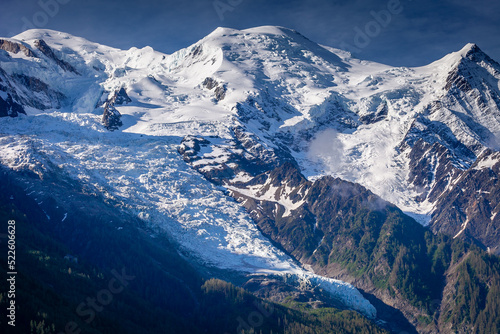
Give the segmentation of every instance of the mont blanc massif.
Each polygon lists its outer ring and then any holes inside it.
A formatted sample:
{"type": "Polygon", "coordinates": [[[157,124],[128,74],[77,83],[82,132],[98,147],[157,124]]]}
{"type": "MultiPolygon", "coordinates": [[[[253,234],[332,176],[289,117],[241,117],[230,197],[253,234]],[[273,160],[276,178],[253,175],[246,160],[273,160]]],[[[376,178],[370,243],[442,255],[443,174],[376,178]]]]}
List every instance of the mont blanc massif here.
{"type": "MultiPolygon", "coordinates": [[[[3,314],[1,322],[7,333],[500,333],[500,65],[473,43],[423,67],[394,67],[355,58],[348,52],[316,44],[296,31],[280,27],[266,26],[244,30],[219,28],[195,44],[167,56],[148,47],[119,50],[61,32],[31,29],[12,38],[0,38],[0,213],[4,234],[8,222],[15,222],[16,236],[15,328],[3,314]]],[[[0,300],[2,315],[9,306],[9,281],[2,278],[0,300]]],[[[5,233],[0,246],[7,252],[5,233]]],[[[2,260],[3,273],[11,271],[2,260]]]]}

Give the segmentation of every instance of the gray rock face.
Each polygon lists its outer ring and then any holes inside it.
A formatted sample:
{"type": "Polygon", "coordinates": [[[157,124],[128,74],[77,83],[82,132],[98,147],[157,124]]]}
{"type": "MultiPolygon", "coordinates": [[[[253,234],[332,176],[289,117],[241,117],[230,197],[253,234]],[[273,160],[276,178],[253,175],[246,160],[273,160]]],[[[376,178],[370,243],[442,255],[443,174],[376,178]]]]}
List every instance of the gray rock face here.
{"type": "Polygon", "coordinates": [[[366,115],[360,117],[360,122],[364,124],[372,124],[380,121],[386,118],[388,111],[387,103],[382,103],[384,104],[379,105],[375,113],[366,115]]]}
{"type": "Polygon", "coordinates": [[[443,193],[450,182],[458,177],[463,171],[454,165],[454,158],[449,150],[438,142],[431,144],[421,139],[415,143],[410,153],[410,165],[409,182],[420,190],[420,194],[417,199],[422,202],[427,199],[433,202],[437,200],[443,193]]]}
{"type": "Polygon", "coordinates": [[[22,104],[43,110],[54,108],[59,110],[66,98],[64,94],[50,88],[48,84],[39,79],[29,76],[16,74],[11,76],[19,88],[20,87],[23,92],[21,100],[22,104]],[[44,98],[31,98],[35,93],[40,94],[44,98]]]}
{"type": "Polygon", "coordinates": [[[11,85],[8,78],[6,73],[0,68],[0,117],[4,117],[8,116],[13,117],[17,117],[19,113],[26,114],[24,108],[18,103],[19,99],[17,95],[14,96],[14,99],[11,94],[16,92],[11,89],[11,85]]]}
{"type": "Polygon", "coordinates": [[[218,86],[218,82],[215,79],[208,77],[203,81],[202,85],[208,89],[211,90],[214,88],[218,86]]]}
{"type": "Polygon", "coordinates": [[[132,100],[127,94],[126,90],[122,87],[119,91],[115,92],[114,101],[115,104],[120,105],[127,104],[132,102],[132,100]]]}
{"type": "Polygon", "coordinates": [[[0,95],[0,117],[4,117],[8,116],[13,117],[17,117],[20,113],[25,114],[27,114],[26,113],[22,106],[14,101],[9,93],[8,95],[7,93],[7,97],[5,101],[0,95]]]}
{"type": "Polygon", "coordinates": [[[209,77],[207,77],[201,84],[209,90],[215,89],[214,90],[214,94],[217,101],[220,101],[224,99],[226,94],[227,89],[225,85],[222,85],[214,79],[209,77]]]}
{"type": "Polygon", "coordinates": [[[17,54],[17,53],[22,52],[27,56],[30,57],[36,57],[36,55],[29,48],[22,44],[2,39],[0,39],[0,49],[5,50],[5,51],[17,54]]]}
{"type": "Polygon", "coordinates": [[[123,125],[119,111],[115,108],[115,104],[121,105],[125,103],[133,102],[127,94],[125,89],[122,86],[122,88],[114,92],[110,98],[104,102],[104,110],[102,118],[102,122],[106,129],[112,131],[116,130],[123,125]]]}
{"type": "Polygon", "coordinates": [[[118,110],[114,108],[115,107],[111,104],[106,104],[104,108],[104,112],[102,118],[102,122],[105,128],[111,131],[118,130],[123,124],[121,120],[121,115],[118,110]]]}
{"type": "Polygon", "coordinates": [[[0,67],[0,91],[6,92],[0,97],[3,101],[3,116],[16,116],[20,113],[26,113],[24,109],[27,106],[42,110],[50,109],[52,108],[56,109],[60,108],[66,100],[66,96],[60,92],[51,88],[48,84],[37,78],[21,74],[15,74],[9,75],[0,67]]]}
{"type": "Polygon", "coordinates": [[[431,228],[435,231],[440,231],[455,237],[473,241],[492,253],[500,254],[500,218],[498,214],[500,210],[500,153],[486,150],[469,169],[461,174],[451,186],[446,189],[436,202],[436,210],[433,216],[431,228]]]}
{"type": "Polygon", "coordinates": [[[216,100],[219,101],[220,101],[224,99],[226,94],[226,90],[225,86],[218,86],[214,91],[216,100]]]}
{"type": "Polygon", "coordinates": [[[51,59],[60,67],[64,70],[67,71],[72,72],[79,75],[79,74],[75,68],[71,65],[63,60],[59,59],[55,54],[53,50],[48,46],[44,40],[40,39],[40,40],[35,41],[35,46],[46,56],[51,59]]]}

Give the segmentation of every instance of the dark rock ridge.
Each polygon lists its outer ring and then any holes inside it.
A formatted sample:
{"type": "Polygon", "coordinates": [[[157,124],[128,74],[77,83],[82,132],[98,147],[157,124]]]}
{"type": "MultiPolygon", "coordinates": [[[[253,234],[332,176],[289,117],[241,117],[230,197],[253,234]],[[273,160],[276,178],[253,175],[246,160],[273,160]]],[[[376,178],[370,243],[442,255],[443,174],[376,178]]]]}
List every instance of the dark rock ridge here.
{"type": "Polygon", "coordinates": [[[123,87],[121,88],[116,93],[115,91],[115,96],[113,97],[114,101],[114,104],[120,105],[127,104],[132,102],[132,100],[128,95],[125,89],[123,87]]]}
{"type": "Polygon", "coordinates": [[[52,60],[60,67],[64,70],[67,71],[72,72],[78,75],[80,75],[79,74],[75,68],[70,64],[56,56],[53,50],[46,43],[43,39],[35,40],[34,44],[43,54],[52,60]]]}
{"type": "Polygon", "coordinates": [[[0,39],[0,49],[2,49],[8,52],[18,54],[16,53],[23,52],[26,56],[31,57],[36,57],[36,56],[31,49],[24,45],[23,44],[10,41],[2,39],[0,39]]]}
{"type": "Polygon", "coordinates": [[[420,138],[414,145],[409,155],[411,168],[408,180],[410,184],[417,188],[420,194],[416,199],[421,202],[427,200],[434,202],[440,198],[450,183],[464,172],[454,164],[455,159],[451,151],[438,142],[431,144],[420,138]]]}
{"type": "Polygon", "coordinates": [[[26,114],[26,113],[22,106],[14,101],[9,93],[8,95],[7,93],[7,98],[4,100],[2,96],[0,94],[0,117],[4,117],[8,116],[12,117],[16,117],[20,114],[18,113],[26,114]]]}
{"type": "Polygon", "coordinates": [[[116,130],[123,125],[119,111],[115,108],[115,104],[119,105],[131,103],[132,101],[123,87],[114,92],[104,103],[103,110],[102,122],[106,129],[112,131],[116,130]]]}
{"type": "Polygon", "coordinates": [[[486,101],[491,101],[495,104],[497,109],[500,108],[500,97],[499,99],[500,89],[496,83],[500,78],[500,64],[495,61],[481,51],[477,45],[473,45],[470,49],[453,69],[449,73],[444,87],[448,94],[444,98],[444,102],[451,98],[468,100],[472,106],[477,106],[479,110],[489,109],[486,101]]]}
{"type": "Polygon", "coordinates": [[[214,89],[214,93],[216,101],[220,101],[224,99],[226,94],[227,89],[226,86],[219,83],[214,79],[209,77],[207,77],[201,84],[209,90],[210,90],[214,89]]]}
{"type": "Polygon", "coordinates": [[[50,108],[59,109],[61,107],[66,98],[64,94],[55,90],[51,89],[49,85],[37,78],[15,73],[12,77],[18,85],[16,86],[20,88],[21,95],[25,98],[21,98],[22,104],[27,105],[41,110],[52,109],[50,108]],[[30,98],[35,95],[32,93],[40,93],[44,98],[30,98]]]}
{"type": "Polygon", "coordinates": [[[439,231],[455,237],[463,238],[477,243],[490,253],[500,254],[500,218],[498,214],[500,210],[500,153],[486,150],[477,160],[471,168],[461,174],[443,193],[437,200],[431,226],[434,231],[439,231]]]}
{"type": "Polygon", "coordinates": [[[9,79],[6,73],[0,67],[0,117],[4,117],[8,116],[13,117],[17,117],[20,113],[27,114],[21,104],[18,104],[19,98],[13,89],[9,79]],[[13,98],[12,93],[14,96],[13,98]]]}
{"type": "Polygon", "coordinates": [[[388,107],[386,102],[384,102],[379,105],[374,113],[369,114],[361,116],[359,119],[361,123],[366,124],[372,124],[380,121],[386,118],[386,117],[388,113],[388,107]]]}
{"type": "Polygon", "coordinates": [[[20,113],[26,113],[24,108],[27,106],[42,110],[50,109],[52,108],[56,109],[60,108],[66,100],[66,96],[60,92],[50,88],[48,84],[37,78],[20,74],[8,75],[4,70],[0,68],[0,91],[7,93],[0,97],[4,102],[2,115],[16,116],[20,113]],[[10,114],[6,111],[10,109],[10,114]]]}

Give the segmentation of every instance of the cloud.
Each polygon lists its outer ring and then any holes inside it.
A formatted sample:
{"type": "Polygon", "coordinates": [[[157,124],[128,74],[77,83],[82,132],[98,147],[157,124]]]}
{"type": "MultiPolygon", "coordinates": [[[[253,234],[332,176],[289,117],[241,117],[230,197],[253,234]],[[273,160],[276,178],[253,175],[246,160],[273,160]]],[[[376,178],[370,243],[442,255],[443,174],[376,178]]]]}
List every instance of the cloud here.
{"type": "Polygon", "coordinates": [[[341,170],[344,164],[344,145],[338,137],[338,133],[333,129],[328,129],[318,133],[314,139],[310,143],[308,153],[308,157],[314,162],[321,163],[326,171],[331,174],[338,172],[341,170]]]}

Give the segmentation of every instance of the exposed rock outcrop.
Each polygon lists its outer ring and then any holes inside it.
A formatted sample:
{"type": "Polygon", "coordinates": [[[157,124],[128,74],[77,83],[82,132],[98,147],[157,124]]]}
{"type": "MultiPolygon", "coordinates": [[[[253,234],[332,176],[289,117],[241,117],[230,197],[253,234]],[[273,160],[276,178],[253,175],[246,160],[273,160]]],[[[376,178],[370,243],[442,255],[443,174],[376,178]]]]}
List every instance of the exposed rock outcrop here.
{"type": "Polygon", "coordinates": [[[469,169],[461,174],[446,190],[438,199],[431,226],[433,230],[445,233],[456,238],[460,238],[476,242],[491,253],[500,254],[500,218],[498,214],[500,210],[500,153],[486,150],[469,169]]]}
{"type": "Polygon", "coordinates": [[[214,79],[209,77],[207,77],[202,83],[203,86],[210,90],[218,86],[218,82],[214,79]]]}
{"type": "Polygon", "coordinates": [[[18,54],[16,53],[23,52],[26,56],[31,57],[36,57],[36,55],[29,48],[22,44],[2,39],[0,39],[0,49],[4,50],[8,52],[18,54]]]}
{"type": "Polygon", "coordinates": [[[26,114],[26,113],[22,106],[14,101],[9,93],[4,101],[3,97],[2,99],[2,94],[0,94],[0,117],[4,117],[8,116],[13,117],[17,117],[19,113],[26,114]]]}
{"type": "Polygon", "coordinates": [[[375,113],[373,113],[361,116],[359,120],[364,124],[372,124],[382,120],[386,118],[388,113],[388,108],[387,103],[381,103],[377,108],[375,113]]]}
{"type": "Polygon", "coordinates": [[[126,92],[126,91],[123,87],[114,92],[104,103],[104,110],[102,118],[102,122],[106,129],[112,131],[116,130],[123,125],[121,119],[121,115],[118,110],[113,106],[118,105],[127,104],[133,102],[126,92]]]}
{"type": "Polygon", "coordinates": [[[121,120],[121,115],[117,109],[111,104],[107,103],[104,108],[104,112],[102,118],[102,122],[105,128],[111,131],[118,130],[119,127],[123,125],[122,121],[121,120]]]}
{"type": "Polygon", "coordinates": [[[17,117],[19,113],[26,114],[24,109],[21,104],[18,104],[19,98],[15,92],[12,88],[7,75],[4,70],[0,68],[0,117],[4,117],[8,116],[13,117],[17,117]],[[13,98],[12,94],[15,94],[13,98]]]}
{"type": "Polygon", "coordinates": [[[122,87],[121,89],[115,92],[114,97],[114,104],[120,105],[127,104],[132,102],[131,98],[129,97],[125,89],[122,87]]]}
{"type": "Polygon", "coordinates": [[[51,59],[60,67],[64,70],[67,71],[80,75],[77,71],[72,65],[61,59],[57,57],[52,49],[46,43],[43,39],[40,39],[35,41],[35,46],[46,56],[51,59]]]}
{"type": "Polygon", "coordinates": [[[209,90],[215,89],[214,90],[214,94],[217,101],[220,101],[224,99],[226,94],[227,89],[225,85],[221,84],[213,78],[207,77],[201,84],[209,90]]]}

